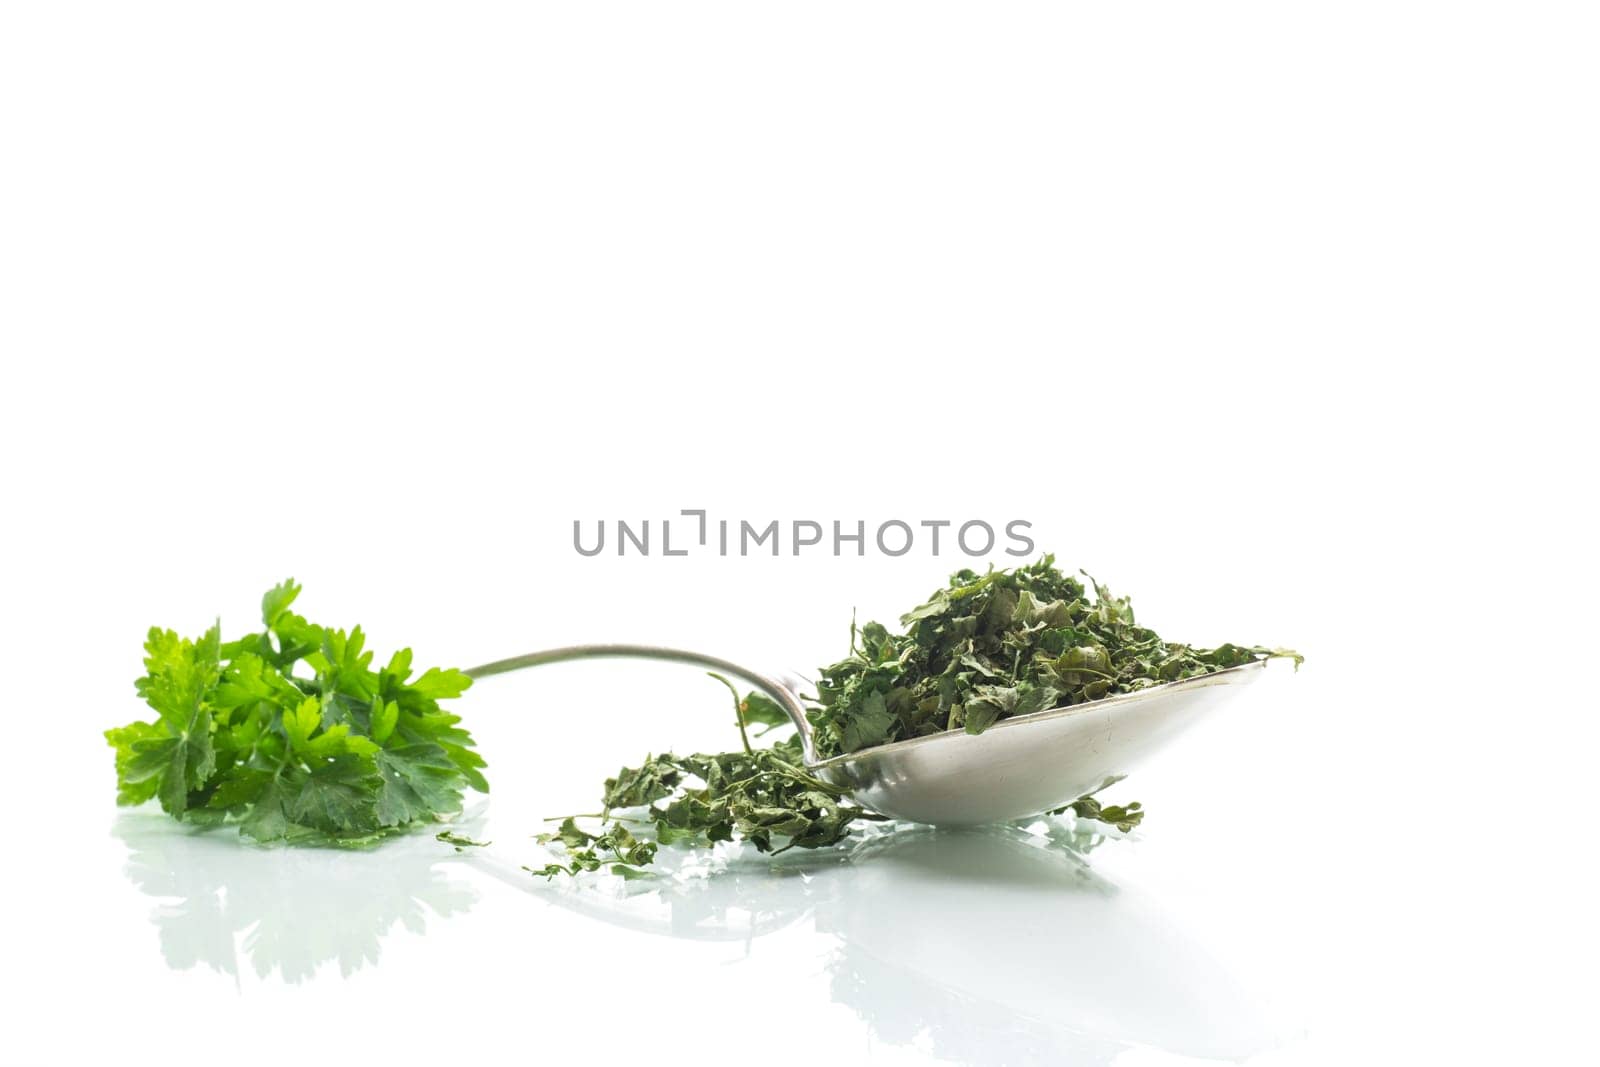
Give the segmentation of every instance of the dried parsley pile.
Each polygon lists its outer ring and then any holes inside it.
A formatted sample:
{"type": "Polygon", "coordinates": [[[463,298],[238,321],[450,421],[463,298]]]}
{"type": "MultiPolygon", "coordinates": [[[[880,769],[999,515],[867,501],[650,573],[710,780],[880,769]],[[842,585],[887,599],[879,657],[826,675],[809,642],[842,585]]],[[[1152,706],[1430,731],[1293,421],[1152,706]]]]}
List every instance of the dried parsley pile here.
{"type": "MultiPolygon", "coordinates": [[[[828,757],[948,730],[979,734],[1001,719],[1180,680],[1270,657],[1303,658],[1290,650],[1228,644],[1208,650],[1162,640],[1154,631],[1136,624],[1130,603],[1091,579],[1092,592],[1046,556],[1034,565],[980,575],[962,569],[925,603],[901,617],[902,634],[874,622],[853,631],[849,656],[821,671],[810,717],[819,754],[828,757]]],[[[601,813],[570,817],[540,841],[560,845],[567,860],[533,871],[546,876],[607,868],[630,878],[654,860],[657,843],[710,843],[742,837],[763,853],[831,845],[847,837],[853,824],[881,817],[849,803],[848,794],[806,772],[796,736],[759,749],[750,745],[747,724],[781,727],[789,721],[777,704],[755,693],[735,702],[743,748],[719,755],[654,756],[606,781],[601,813]],[[599,819],[595,834],[579,828],[577,818],[599,819]],[[652,838],[638,837],[629,826],[652,831],[652,838]]],[[[1091,795],[1061,809],[1130,829],[1144,817],[1140,805],[1103,806],[1091,795]]]]}
{"type": "Polygon", "coordinates": [[[1164,641],[1152,630],[1136,625],[1131,604],[1091,578],[1092,601],[1083,583],[1057,569],[1050,555],[1030,566],[978,575],[970,570],[959,571],[931,599],[900,618],[906,632],[895,635],[876,622],[852,631],[851,655],[822,670],[818,686],[819,709],[811,715],[820,756],[829,757],[904,739],[958,729],[977,735],[1001,719],[1133,691],[1271,657],[1303,658],[1291,650],[1228,644],[1210,650],[1164,641]]]}

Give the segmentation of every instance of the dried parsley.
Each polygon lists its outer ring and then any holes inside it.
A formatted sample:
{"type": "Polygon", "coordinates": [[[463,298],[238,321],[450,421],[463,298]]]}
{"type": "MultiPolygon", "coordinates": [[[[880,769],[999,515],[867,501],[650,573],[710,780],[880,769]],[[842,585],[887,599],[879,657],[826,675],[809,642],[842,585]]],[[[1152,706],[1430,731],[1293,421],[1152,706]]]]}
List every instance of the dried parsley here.
{"type": "Polygon", "coordinates": [[[737,752],[680,757],[669,754],[650,756],[637,768],[625,768],[605,782],[602,812],[589,816],[568,816],[556,832],[539,835],[540,843],[561,845],[568,861],[528,871],[548,877],[606,868],[625,877],[638,876],[641,867],[654,861],[657,844],[690,843],[704,846],[737,838],[751,843],[760,852],[778,854],[795,847],[818,848],[842,841],[857,821],[882,821],[882,817],[848,802],[847,792],[810,774],[805,768],[797,736],[761,749],[750,744],[750,722],[774,726],[789,721],[776,704],[754,692],[742,699],[724,677],[713,675],[731,689],[742,746],[737,752]],[[577,827],[576,818],[598,818],[605,829],[593,835],[577,827]],[[626,828],[626,822],[650,827],[654,840],[642,842],[626,828]],[[637,816],[619,817],[616,811],[643,809],[637,816]]]}
{"type": "MultiPolygon", "coordinates": [[[[1089,587],[1057,569],[1049,554],[1031,566],[988,572],[959,571],[931,599],[900,618],[905,631],[896,635],[877,622],[851,630],[851,655],[821,671],[817,699],[809,711],[819,755],[827,758],[903,739],[954,730],[979,734],[1003,718],[1092,700],[1205,674],[1267,657],[1303,658],[1291,650],[1228,644],[1208,650],[1162,640],[1153,630],[1136,625],[1131,604],[1090,578],[1089,587]]],[[[754,692],[741,700],[734,694],[742,750],[718,755],[654,756],[606,781],[603,812],[568,818],[541,842],[560,845],[570,860],[530,871],[548,876],[607,868],[631,878],[655,859],[655,845],[686,841],[699,844],[742,838],[764,853],[831,845],[847,837],[854,823],[883,818],[849,802],[848,794],[805,770],[797,736],[758,750],[749,743],[749,723],[780,727],[788,720],[776,703],[754,692]],[[576,826],[575,818],[597,818],[605,829],[593,835],[576,826]],[[641,841],[623,823],[653,830],[654,841],[641,841]]],[[[1104,805],[1092,793],[1048,814],[1070,811],[1129,832],[1144,818],[1141,804],[1104,805]]]]}
{"type": "Polygon", "coordinates": [[[899,740],[959,729],[977,735],[1002,719],[1189,678],[1268,657],[1303,658],[1291,650],[1227,644],[1208,650],[1162,640],[1154,631],[1136,624],[1131,604],[1091,578],[1092,600],[1084,584],[1057,569],[1049,554],[1031,566],[987,572],[959,571],[926,602],[900,618],[905,631],[896,635],[875,621],[852,631],[850,656],[822,670],[816,689],[820,706],[811,713],[819,755],[830,757],[899,740]]]}

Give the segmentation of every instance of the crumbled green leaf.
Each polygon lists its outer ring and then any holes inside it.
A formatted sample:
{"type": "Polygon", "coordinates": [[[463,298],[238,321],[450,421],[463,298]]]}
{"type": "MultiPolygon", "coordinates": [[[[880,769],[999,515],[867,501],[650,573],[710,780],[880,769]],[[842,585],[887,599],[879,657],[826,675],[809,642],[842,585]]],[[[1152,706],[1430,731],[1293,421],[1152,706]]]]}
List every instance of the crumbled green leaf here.
{"type": "Polygon", "coordinates": [[[657,842],[637,839],[622,822],[613,821],[598,834],[590,834],[577,827],[574,817],[566,817],[557,831],[537,836],[540,843],[559,843],[568,858],[568,864],[553,863],[539,869],[524,867],[531,872],[549,878],[562,873],[573,875],[585,871],[608,869],[626,878],[643,876],[640,868],[653,862],[658,846],[657,842]]]}
{"type": "Polygon", "coordinates": [[[461,694],[471,681],[459,671],[432,669],[412,680],[411,651],[400,650],[378,671],[360,627],[347,631],[315,625],[290,610],[302,588],[289,579],[262,597],[263,630],[223,644],[217,625],[192,642],[169,630],[151,629],[146,642],[146,674],[135,683],[137,692],[155,713],[155,719],[105,731],[115,754],[119,804],[137,804],[156,798],[171,816],[196,824],[236,823],[244,835],[261,842],[365,844],[410,827],[459,813],[465,788],[487,789],[473,739],[438,702],[461,694]]]}
{"type": "Polygon", "coordinates": [[[453,845],[458,853],[469,847],[487,847],[493,842],[478,841],[464,835],[449,831],[442,831],[436,835],[436,840],[453,845]]]}
{"type": "MultiPolygon", "coordinates": [[[[765,748],[743,748],[735,752],[678,757],[670,753],[648,757],[638,768],[625,768],[604,784],[605,812],[594,816],[567,816],[556,830],[539,836],[540,843],[558,846],[568,860],[528,871],[546,877],[606,869],[628,878],[642,877],[660,845],[682,844],[704,846],[737,838],[750,842],[759,852],[777,854],[794,847],[815,848],[834,844],[847,837],[853,824],[883,818],[847,801],[847,792],[805,771],[798,738],[791,737],[765,748]],[[597,818],[601,828],[593,834],[578,826],[577,818],[597,818]],[[627,828],[628,822],[648,831],[654,839],[640,839],[627,828]],[[632,811],[624,823],[617,809],[632,811]]],[[[735,714],[742,731],[750,706],[761,706],[754,693],[741,698],[734,690],[735,714]]]]}

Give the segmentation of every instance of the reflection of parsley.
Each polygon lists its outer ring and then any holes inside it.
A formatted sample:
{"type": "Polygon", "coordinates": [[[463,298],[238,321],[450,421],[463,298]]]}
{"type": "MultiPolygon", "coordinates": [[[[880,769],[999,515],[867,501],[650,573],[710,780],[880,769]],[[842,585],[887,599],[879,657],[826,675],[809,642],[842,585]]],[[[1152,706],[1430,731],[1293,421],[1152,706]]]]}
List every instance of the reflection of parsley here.
{"type": "Polygon", "coordinates": [[[349,632],[317,626],[289,610],[301,588],[291,579],[269,591],[261,601],[265,631],[223,644],[217,625],[193,642],[153,627],[146,643],[146,674],[135,686],[158,717],[105,732],[116,753],[120,804],[137,804],[155,797],[172,817],[198,824],[237,822],[244,834],[263,842],[365,844],[402,829],[459,812],[466,787],[487,791],[483,763],[457,716],[440,709],[439,701],[461,695],[471,682],[461,671],[432,669],[412,679],[411,650],[401,650],[376,672],[359,626],[349,632]],[[300,663],[310,669],[310,678],[293,673],[300,663]]]}

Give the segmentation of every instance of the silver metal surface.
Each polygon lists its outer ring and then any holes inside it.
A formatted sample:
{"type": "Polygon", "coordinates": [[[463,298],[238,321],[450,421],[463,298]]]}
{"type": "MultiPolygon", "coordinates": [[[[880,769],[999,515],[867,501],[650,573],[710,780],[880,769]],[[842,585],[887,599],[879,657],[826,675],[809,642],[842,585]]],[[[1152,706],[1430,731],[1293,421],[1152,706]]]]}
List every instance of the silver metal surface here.
{"type": "Polygon", "coordinates": [[[1000,720],[980,735],[950,732],[901,741],[826,760],[817,760],[809,721],[794,691],[771,677],[718,658],[672,648],[621,644],[570,646],[501,660],[466,671],[473,679],[549,663],[592,658],[645,658],[690,664],[742,678],[780,703],[799,731],[807,765],[820,777],[852,791],[854,800],[886,816],[943,826],[968,826],[1022,819],[1062,806],[1132,770],[1148,756],[1187,730],[1237,688],[1259,677],[1266,661],[1224,669],[1208,675],[1077,705],[1000,720]]]}

